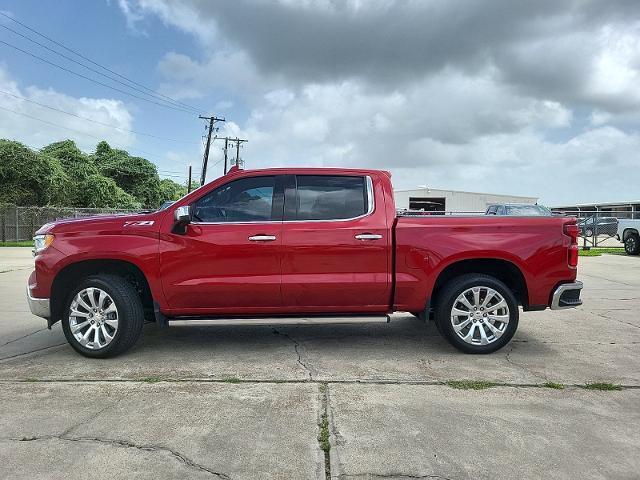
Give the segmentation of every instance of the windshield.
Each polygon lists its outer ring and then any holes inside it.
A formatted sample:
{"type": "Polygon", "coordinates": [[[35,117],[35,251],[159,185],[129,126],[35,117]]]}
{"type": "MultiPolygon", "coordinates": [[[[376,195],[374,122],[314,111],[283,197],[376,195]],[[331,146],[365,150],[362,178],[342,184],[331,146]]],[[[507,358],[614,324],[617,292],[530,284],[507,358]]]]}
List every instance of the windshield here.
{"type": "Polygon", "coordinates": [[[507,205],[506,208],[507,215],[518,216],[551,216],[552,212],[544,206],[538,205],[507,205]]]}

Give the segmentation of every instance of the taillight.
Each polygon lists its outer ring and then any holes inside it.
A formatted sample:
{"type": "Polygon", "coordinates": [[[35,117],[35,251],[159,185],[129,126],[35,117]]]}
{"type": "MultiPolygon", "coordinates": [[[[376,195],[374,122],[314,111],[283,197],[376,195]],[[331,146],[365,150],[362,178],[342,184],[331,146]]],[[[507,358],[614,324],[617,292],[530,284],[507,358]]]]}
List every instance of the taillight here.
{"type": "Polygon", "coordinates": [[[570,237],[571,241],[570,246],[568,250],[568,265],[571,267],[577,267],[578,261],[578,245],[577,241],[579,233],[579,227],[575,224],[565,224],[563,230],[566,235],[570,237]]]}

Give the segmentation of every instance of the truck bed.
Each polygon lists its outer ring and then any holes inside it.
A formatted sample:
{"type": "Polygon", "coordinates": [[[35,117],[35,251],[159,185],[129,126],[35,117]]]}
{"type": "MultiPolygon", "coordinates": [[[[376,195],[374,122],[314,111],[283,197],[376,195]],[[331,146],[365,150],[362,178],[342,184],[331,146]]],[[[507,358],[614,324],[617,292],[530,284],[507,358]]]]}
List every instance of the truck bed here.
{"type": "Polygon", "coordinates": [[[528,290],[523,293],[522,305],[528,309],[536,309],[549,304],[549,296],[554,287],[562,282],[575,281],[577,269],[567,266],[567,251],[571,238],[563,233],[564,225],[575,223],[575,219],[567,217],[534,217],[431,215],[397,215],[395,223],[394,239],[396,247],[395,269],[396,273],[395,306],[398,310],[416,311],[433,290],[438,277],[449,265],[466,259],[469,270],[473,270],[474,263],[496,261],[517,267],[524,277],[528,290]]]}

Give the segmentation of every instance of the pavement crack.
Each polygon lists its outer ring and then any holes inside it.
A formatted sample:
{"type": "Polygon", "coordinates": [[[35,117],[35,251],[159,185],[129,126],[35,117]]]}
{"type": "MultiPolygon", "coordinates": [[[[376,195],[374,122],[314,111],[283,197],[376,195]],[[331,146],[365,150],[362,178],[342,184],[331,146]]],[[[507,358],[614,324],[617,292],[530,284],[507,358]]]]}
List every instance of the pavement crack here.
{"type": "Polygon", "coordinates": [[[329,417],[329,386],[325,383],[320,384],[321,404],[321,411],[318,425],[319,431],[317,440],[320,448],[324,454],[324,462],[325,480],[331,480],[331,458],[330,454],[331,446],[331,427],[329,417]]]}
{"type": "Polygon", "coordinates": [[[138,450],[156,452],[163,452],[168,454],[190,468],[208,473],[222,479],[230,480],[230,477],[226,474],[212,470],[209,468],[197,463],[178,451],[172,449],[164,446],[152,444],[138,444],[130,441],[113,439],[98,437],[70,437],[62,434],[60,435],[32,436],[33,437],[11,438],[10,440],[22,442],[26,442],[48,440],[58,440],[72,442],[93,442],[125,448],[133,448],[138,450]]]}
{"type": "Polygon", "coordinates": [[[313,381],[313,374],[312,370],[303,359],[300,350],[300,345],[298,341],[293,338],[288,334],[280,331],[273,327],[273,333],[276,335],[282,336],[286,338],[291,341],[294,345],[294,349],[297,355],[297,363],[303,367],[307,373],[309,378],[309,381],[313,381]]]}
{"type": "Polygon", "coordinates": [[[45,350],[56,347],[67,345],[67,341],[63,343],[57,344],[39,348],[27,352],[23,352],[9,356],[0,358],[0,361],[7,360],[26,355],[33,353],[39,352],[45,350]]]}
{"type": "Polygon", "coordinates": [[[47,327],[43,327],[45,328],[42,328],[22,336],[9,341],[4,343],[0,345],[0,348],[18,341],[33,335],[44,330],[47,330],[47,327]]]}
{"type": "Polygon", "coordinates": [[[596,315],[602,318],[609,320],[615,321],[619,323],[623,324],[637,328],[640,328],[640,326],[632,323],[617,319],[618,318],[613,318],[601,313],[596,313],[596,315]]]}
{"type": "Polygon", "coordinates": [[[509,363],[521,369],[537,378],[542,379],[546,381],[549,379],[543,375],[537,373],[525,366],[512,360],[511,355],[514,349],[515,349],[515,345],[511,345],[509,350],[505,356],[505,360],[509,363]]]}

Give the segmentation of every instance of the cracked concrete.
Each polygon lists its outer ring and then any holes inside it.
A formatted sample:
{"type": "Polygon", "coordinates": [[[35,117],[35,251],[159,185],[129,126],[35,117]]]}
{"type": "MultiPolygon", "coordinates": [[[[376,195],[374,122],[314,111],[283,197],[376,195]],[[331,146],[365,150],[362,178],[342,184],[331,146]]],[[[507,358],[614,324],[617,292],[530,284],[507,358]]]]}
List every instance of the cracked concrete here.
{"type": "Polygon", "coordinates": [[[293,338],[287,333],[281,331],[273,327],[273,332],[275,335],[279,335],[284,337],[291,341],[294,345],[294,349],[297,355],[297,360],[298,364],[302,366],[302,368],[306,370],[310,381],[314,380],[313,379],[313,373],[311,369],[307,363],[302,359],[302,354],[300,350],[301,347],[299,342],[293,338]]]}
{"type": "Polygon", "coordinates": [[[33,437],[27,437],[19,439],[9,439],[21,442],[29,442],[56,439],[56,440],[72,442],[93,442],[127,448],[132,448],[147,451],[167,453],[175,458],[188,467],[196,470],[203,471],[223,479],[231,479],[228,475],[218,472],[213,471],[208,468],[194,462],[180,453],[172,449],[166,447],[155,445],[138,445],[128,441],[122,440],[117,440],[93,437],[71,437],[63,435],[51,435],[53,436],[33,437]]]}
{"type": "MultiPolygon", "coordinates": [[[[67,346],[59,324],[46,331],[43,321],[29,314],[23,292],[29,270],[16,270],[0,275],[0,417],[0,456],[0,478],[215,478],[317,478],[400,478],[583,478],[631,478],[637,474],[640,379],[639,259],[604,256],[581,259],[580,276],[585,282],[585,305],[572,311],[523,313],[515,340],[501,352],[486,356],[462,355],[442,340],[432,324],[425,325],[407,314],[394,315],[391,324],[377,325],[181,328],[160,330],[145,324],[142,341],[126,355],[105,361],[82,358],[67,346]],[[503,386],[477,392],[451,389],[442,383],[462,379],[495,381],[503,386]],[[328,415],[331,450],[326,458],[318,443],[318,424],[323,411],[328,415]],[[625,385],[624,391],[598,392],[569,387],[590,382],[607,382],[625,385]],[[535,386],[547,381],[566,384],[566,390],[549,390],[535,386]],[[168,379],[148,384],[145,379],[168,379]],[[326,392],[319,396],[320,385],[326,385],[326,392]]],[[[20,249],[25,258],[11,257],[15,269],[32,262],[27,249],[20,249]]]]}
{"type": "MultiPolygon", "coordinates": [[[[160,478],[190,478],[196,472],[227,479],[276,478],[308,479],[324,477],[316,440],[317,430],[315,415],[320,408],[316,385],[194,384],[151,384],[126,382],[116,384],[94,383],[5,383],[0,393],[0,455],[11,460],[0,464],[0,478],[33,478],[46,468],[50,449],[58,450],[56,443],[64,443],[65,456],[60,460],[70,473],[50,478],[78,478],[117,478],[108,467],[87,477],[84,465],[86,449],[92,450],[95,462],[99,459],[106,464],[135,456],[137,451],[144,456],[136,461],[142,469],[148,468],[160,478]],[[95,449],[95,444],[103,444],[107,449],[95,449]],[[167,468],[169,476],[157,467],[167,468]],[[40,450],[43,455],[32,455],[40,450]],[[25,455],[33,456],[27,462],[25,455]]],[[[122,477],[133,478],[123,470],[122,477]]]]}

